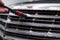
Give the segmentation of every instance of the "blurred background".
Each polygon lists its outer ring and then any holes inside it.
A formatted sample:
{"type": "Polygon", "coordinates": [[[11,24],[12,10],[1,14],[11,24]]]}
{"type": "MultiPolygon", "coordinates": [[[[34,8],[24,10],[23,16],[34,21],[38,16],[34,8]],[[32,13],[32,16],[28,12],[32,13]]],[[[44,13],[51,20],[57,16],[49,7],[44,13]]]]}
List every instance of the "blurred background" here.
{"type": "Polygon", "coordinates": [[[6,4],[4,5],[8,5],[20,2],[30,1],[32,0],[1,0],[6,4]]]}

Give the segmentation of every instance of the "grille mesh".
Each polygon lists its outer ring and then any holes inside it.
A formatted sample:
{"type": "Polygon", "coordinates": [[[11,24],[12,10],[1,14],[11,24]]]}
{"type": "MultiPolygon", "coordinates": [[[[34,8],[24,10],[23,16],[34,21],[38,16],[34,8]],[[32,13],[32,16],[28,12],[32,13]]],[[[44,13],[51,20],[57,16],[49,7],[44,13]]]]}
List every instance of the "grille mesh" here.
{"type": "MultiPolygon", "coordinates": [[[[13,15],[0,15],[0,18],[3,20],[0,20],[1,23],[0,24],[2,24],[4,27],[5,29],[6,27],[6,30],[4,29],[5,33],[5,35],[13,36],[16,37],[14,36],[19,37],[30,39],[36,39],[49,40],[47,39],[54,40],[59,40],[60,38],[60,11],[46,10],[18,10],[21,11],[24,13],[30,14],[32,16],[28,17],[24,18],[26,17],[21,17],[23,18],[13,15]],[[6,19],[12,20],[9,22],[5,22],[8,20],[6,19]],[[8,16],[9,16],[10,17],[8,17],[8,16]]],[[[2,28],[2,30],[3,30],[3,29],[2,28]]]]}

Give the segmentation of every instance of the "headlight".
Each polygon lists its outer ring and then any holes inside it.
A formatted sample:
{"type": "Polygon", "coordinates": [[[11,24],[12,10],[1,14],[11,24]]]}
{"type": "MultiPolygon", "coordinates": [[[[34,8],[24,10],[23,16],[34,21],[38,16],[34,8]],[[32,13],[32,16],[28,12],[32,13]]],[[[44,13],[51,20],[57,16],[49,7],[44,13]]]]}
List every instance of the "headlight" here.
{"type": "Polygon", "coordinates": [[[47,9],[52,10],[60,10],[60,7],[50,7],[47,9]]]}

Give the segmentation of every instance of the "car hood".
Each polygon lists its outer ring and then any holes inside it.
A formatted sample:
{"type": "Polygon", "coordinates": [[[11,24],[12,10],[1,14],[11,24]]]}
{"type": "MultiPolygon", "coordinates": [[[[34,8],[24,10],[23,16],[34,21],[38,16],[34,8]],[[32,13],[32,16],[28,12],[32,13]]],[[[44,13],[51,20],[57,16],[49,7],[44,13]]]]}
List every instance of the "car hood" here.
{"type": "Polygon", "coordinates": [[[11,8],[14,9],[19,9],[32,10],[60,10],[60,3],[31,3],[33,4],[29,3],[31,4],[24,4],[16,5],[13,7],[11,8]]]}

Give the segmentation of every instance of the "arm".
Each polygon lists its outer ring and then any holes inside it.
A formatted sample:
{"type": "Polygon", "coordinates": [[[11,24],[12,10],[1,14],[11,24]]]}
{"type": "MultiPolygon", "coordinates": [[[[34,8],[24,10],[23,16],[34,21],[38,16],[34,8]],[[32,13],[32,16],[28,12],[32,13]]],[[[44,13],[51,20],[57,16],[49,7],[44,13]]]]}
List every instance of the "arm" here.
{"type": "Polygon", "coordinates": [[[3,0],[0,0],[0,5],[4,5],[5,4],[1,1],[3,0]]]}

